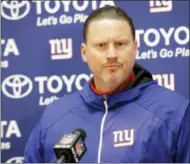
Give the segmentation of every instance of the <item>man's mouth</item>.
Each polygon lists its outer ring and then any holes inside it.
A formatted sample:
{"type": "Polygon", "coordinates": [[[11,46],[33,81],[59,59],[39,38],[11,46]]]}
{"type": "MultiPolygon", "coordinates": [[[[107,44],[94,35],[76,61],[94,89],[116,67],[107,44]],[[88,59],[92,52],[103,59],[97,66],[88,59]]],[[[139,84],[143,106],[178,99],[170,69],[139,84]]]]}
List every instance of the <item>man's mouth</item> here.
{"type": "Polygon", "coordinates": [[[104,67],[109,68],[116,68],[121,67],[121,64],[105,64],[104,67]]]}

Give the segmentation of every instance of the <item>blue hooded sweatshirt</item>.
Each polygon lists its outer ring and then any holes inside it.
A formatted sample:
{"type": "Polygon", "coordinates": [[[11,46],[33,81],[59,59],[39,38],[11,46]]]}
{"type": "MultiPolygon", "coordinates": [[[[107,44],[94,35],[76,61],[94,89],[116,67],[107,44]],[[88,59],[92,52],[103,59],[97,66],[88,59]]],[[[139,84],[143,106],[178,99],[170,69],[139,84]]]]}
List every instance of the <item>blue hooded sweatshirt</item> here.
{"type": "Polygon", "coordinates": [[[87,136],[85,141],[87,150],[79,162],[86,163],[110,163],[145,162],[157,163],[162,162],[176,163],[190,162],[189,149],[190,142],[189,137],[190,109],[189,100],[183,96],[175,92],[160,86],[153,80],[151,74],[139,65],[137,63],[134,68],[135,78],[131,84],[120,92],[105,96],[95,94],[90,87],[90,83],[86,83],[82,90],[65,96],[51,104],[46,108],[41,118],[37,124],[28,140],[25,150],[25,157],[24,161],[28,163],[45,163],[49,162],[54,163],[57,159],[53,148],[57,141],[65,134],[71,133],[75,129],[81,128],[86,132],[87,136]]]}

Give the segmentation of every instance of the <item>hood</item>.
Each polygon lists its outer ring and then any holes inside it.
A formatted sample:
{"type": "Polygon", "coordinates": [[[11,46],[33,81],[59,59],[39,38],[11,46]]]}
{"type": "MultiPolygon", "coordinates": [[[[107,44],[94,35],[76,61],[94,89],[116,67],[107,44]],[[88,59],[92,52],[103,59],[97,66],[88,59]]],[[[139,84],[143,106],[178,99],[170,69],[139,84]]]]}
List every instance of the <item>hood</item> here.
{"type": "MultiPolygon", "coordinates": [[[[156,83],[153,79],[151,73],[149,72],[140,65],[139,64],[135,64],[133,71],[135,75],[135,79],[128,85],[128,87],[116,93],[109,95],[106,96],[106,98],[108,105],[110,111],[116,105],[118,106],[128,102],[132,101],[140,96],[145,88],[151,85],[156,83]]],[[[96,109],[101,110],[105,110],[104,103],[103,104],[104,98],[104,97],[93,92],[90,86],[90,80],[89,82],[85,84],[83,88],[80,92],[80,94],[83,99],[88,105],[92,106],[96,109]]]]}

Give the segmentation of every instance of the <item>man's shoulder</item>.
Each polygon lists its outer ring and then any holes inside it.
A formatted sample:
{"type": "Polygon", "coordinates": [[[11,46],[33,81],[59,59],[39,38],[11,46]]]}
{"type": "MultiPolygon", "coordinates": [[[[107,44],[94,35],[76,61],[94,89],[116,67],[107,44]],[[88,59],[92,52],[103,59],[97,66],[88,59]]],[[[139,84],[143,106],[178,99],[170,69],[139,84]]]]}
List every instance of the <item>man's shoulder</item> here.
{"type": "Polygon", "coordinates": [[[79,91],[76,91],[76,92],[65,95],[61,97],[60,98],[49,105],[47,107],[45,110],[49,112],[52,110],[61,112],[64,108],[64,111],[71,110],[69,109],[79,105],[81,102],[79,91]]]}
{"type": "Polygon", "coordinates": [[[181,103],[185,102],[183,101],[188,101],[188,98],[176,91],[171,90],[159,85],[155,84],[155,85],[150,86],[145,93],[145,95],[147,95],[151,96],[151,101],[155,101],[162,104],[166,104],[176,106],[181,105],[181,103]]]}
{"type": "Polygon", "coordinates": [[[169,118],[174,117],[172,118],[179,117],[183,117],[184,113],[185,113],[187,108],[189,104],[189,102],[188,98],[179,93],[175,91],[170,90],[164,87],[155,84],[153,85],[148,87],[144,92],[141,97],[137,102],[137,104],[142,106],[145,109],[151,112],[155,115],[159,117],[161,119],[166,120],[169,118]]]}
{"type": "Polygon", "coordinates": [[[83,103],[79,93],[78,91],[67,95],[65,95],[52,103],[45,108],[43,113],[41,119],[42,126],[48,127],[51,124],[57,120],[61,117],[65,117],[63,116],[68,114],[71,110],[80,108],[80,105],[81,107],[83,103]]]}

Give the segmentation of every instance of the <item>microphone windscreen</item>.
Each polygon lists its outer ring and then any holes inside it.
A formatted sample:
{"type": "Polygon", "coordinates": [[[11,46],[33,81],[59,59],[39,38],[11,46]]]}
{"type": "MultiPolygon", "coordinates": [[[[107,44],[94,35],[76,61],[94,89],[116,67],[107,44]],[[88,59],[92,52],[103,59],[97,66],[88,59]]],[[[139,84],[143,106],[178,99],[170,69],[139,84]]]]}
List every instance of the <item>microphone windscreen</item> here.
{"type": "Polygon", "coordinates": [[[86,137],[86,132],[82,129],[76,129],[72,132],[74,133],[78,133],[82,135],[81,136],[83,140],[84,141],[86,137]]]}

